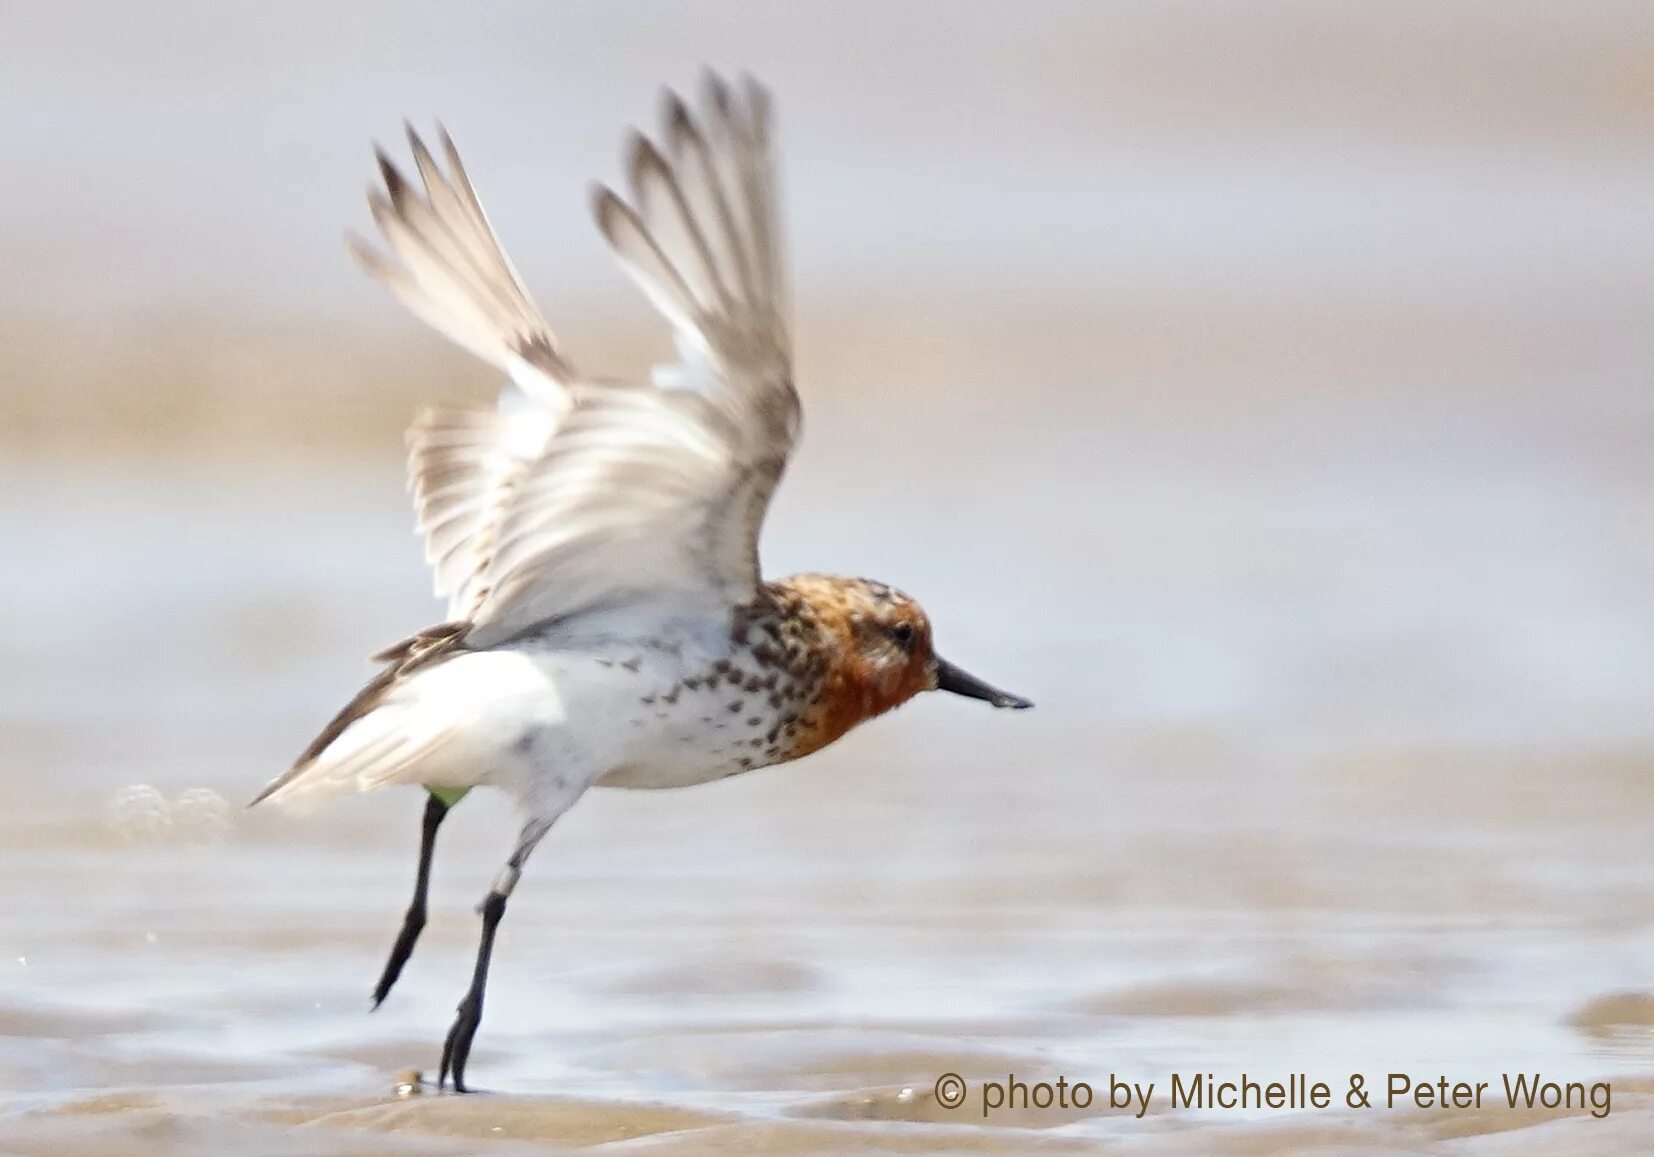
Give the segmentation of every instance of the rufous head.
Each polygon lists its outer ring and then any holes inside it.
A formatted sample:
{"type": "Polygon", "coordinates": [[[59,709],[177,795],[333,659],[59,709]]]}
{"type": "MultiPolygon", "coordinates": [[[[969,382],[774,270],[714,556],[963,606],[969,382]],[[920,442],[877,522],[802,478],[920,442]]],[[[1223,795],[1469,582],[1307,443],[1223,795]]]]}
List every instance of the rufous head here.
{"type": "Polygon", "coordinates": [[[871,579],[802,575],[786,580],[784,585],[803,598],[830,644],[831,653],[827,675],[830,714],[820,738],[827,743],[861,721],[883,714],[923,691],[943,690],[988,702],[997,707],[1021,709],[1032,707],[1031,701],[993,687],[935,654],[930,620],[917,602],[899,590],[871,579]]]}

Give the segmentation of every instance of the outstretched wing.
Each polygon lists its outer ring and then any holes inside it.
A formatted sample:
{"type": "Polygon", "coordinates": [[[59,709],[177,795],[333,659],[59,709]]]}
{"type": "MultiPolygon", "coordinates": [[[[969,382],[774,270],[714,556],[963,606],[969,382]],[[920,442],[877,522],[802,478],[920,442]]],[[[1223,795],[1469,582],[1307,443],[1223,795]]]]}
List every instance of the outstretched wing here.
{"type": "Polygon", "coordinates": [[[759,581],[756,542],[762,518],[798,431],[800,408],[791,380],[783,276],[777,233],[767,94],[749,81],[736,93],[711,76],[698,115],[669,93],[661,146],[637,136],[630,154],[630,202],[603,188],[593,197],[597,222],[618,258],[673,327],[680,362],[657,369],[653,386],[601,386],[577,380],[500,249],[452,144],[444,137],[448,174],[410,137],[426,190],[422,197],[381,157],[387,192],[369,199],[397,264],[358,244],[363,265],[439,331],[511,374],[525,398],[496,412],[427,413],[410,432],[410,471],[439,591],[450,595],[452,616],[470,621],[469,644],[490,646],[536,626],[592,610],[646,604],[667,615],[725,609],[752,596],[759,581]]]}
{"type": "Polygon", "coordinates": [[[554,411],[567,409],[573,373],[494,233],[451,138],[443,131],[439,132],[448,167],[446,173],[410,126],[406,134],[425,189],[421,196],[381,150],[376,150],[384,190],[370,189],[368,199],[373,218],[396,260],[390,261],[354,234],[347,234],[347,245],[364,270],[387,286],[413,313],[466,349],[508,373],[523,392],[554,411]]]}

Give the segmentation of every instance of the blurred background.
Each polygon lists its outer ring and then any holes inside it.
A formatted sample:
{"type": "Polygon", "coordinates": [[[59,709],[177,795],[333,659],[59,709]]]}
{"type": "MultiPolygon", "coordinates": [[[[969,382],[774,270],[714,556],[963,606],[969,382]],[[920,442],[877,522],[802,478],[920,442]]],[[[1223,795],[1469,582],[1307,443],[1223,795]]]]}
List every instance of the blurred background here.
{"type": "Polygon", "coordinates": [[[1654,387],[1654,9],[1642,3],[1124,4],[293,4],[252,8],[167,1],[141,7],[10,4],[0,24],[0,531],[0,787],[0,1147],[15,1153],[321,1152],[491,1152],[547,1143],[630,1152],[1054,1151],[1287,1152],[1327,1145],[1469,1153],[1627,1153],[1654,1139],[1654,387]],[[492,398],[492,373],[422,328],[351,267],[340,232],[366,228],[372,139],[402,156],[401,119],[452,130],[502,238],[574,360],[593,372],[639,374],[668,351],[663,328],[610,263],[586,216],[586,182],[618,180],[623,129],[654,123],[661,83],[693,89],[702,63],[757,74],[776,95],[807,434],[765,532],[766,568],[877,574],[925,602],[947,655],[1040,705],[1022,716],[929,696],[802,764],[678,794],[593,792],[540,850],[505,922],[471,1079],[514,1097],[392,1099],[399,1069],[431,1069],[471,964],[480,898],[516,827],[499,800],[469,801],[442,833],[427,935],[391,1001],[369,1018],[366,999],[411,887],[420,801],[411,791],[349,801],[305,823],[239,809],[367,676],[366,654],[437,619],[401,478],[401,430],[419,404],[492,398]],[[1167,1082],[1173,1071],[1346,1081],[1348,1072],[1494,1081],[1507,1071],[1614,1083],[1613,1111],[1286,1113],[1007,1112],[989,1121],[935,1104],[934,1078],[1167,1082]]]}

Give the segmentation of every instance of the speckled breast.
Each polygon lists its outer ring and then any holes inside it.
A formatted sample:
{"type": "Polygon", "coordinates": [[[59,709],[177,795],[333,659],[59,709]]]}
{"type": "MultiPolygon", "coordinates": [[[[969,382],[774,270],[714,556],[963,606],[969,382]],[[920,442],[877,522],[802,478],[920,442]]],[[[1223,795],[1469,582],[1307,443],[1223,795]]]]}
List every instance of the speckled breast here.
{"type": "Polygon", "coordinates": [[[597,781],[602,787],[665,788],[698,784],[785,761],[816,748],[826,692],[826,663],[820,656],[809,623],[766,593],[735,613],[729,654],[641,687],[635,704],[628,704],[626,727],[637,736],[634,757],[597,781]]]}

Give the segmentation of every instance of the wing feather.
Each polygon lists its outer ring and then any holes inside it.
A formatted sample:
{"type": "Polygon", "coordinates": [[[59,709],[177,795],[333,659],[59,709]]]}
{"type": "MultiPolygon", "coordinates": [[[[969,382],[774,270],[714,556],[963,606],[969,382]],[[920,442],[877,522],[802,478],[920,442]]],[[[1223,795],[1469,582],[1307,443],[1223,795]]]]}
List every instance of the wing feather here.
{"type": "Polygon", "coordinates": [[[746,226],[736,219],[723,176],[703,134],[682,99],[669,91],[665,94],[663,118],[666,149],[691,218],[705,223],[707,244],[715,251],[714,263],[732,281],[728,288],[749,308],[764,301],[753,278],[746,226]]]}
{"type": "Polygon", "coordinates": [[[408,470],[418,516],[418,529],[425,535],[427,560],[433,568],[436,593],[449,598],[449,619],[467,619],[483,598],[483,575],[499,529],[516,500],[515,485],[550,442],[563,416],[508,393],[495,411],[427,408],[408,430],[408,470]]]}
{"type": "Polygon", "coordinates": [[[635,135],[628,154],[629,199],[600,186],[593,194],[593,217],[616,258],[674,330],[681,361],[656,370],[653,384],[619,387],[576,378],[495,237],[452,140],[443,132],[441,161],[410,129],[409,141],[422,192],[380,154],[381,191],[370,195],[370,208],[391,257],[353,240],[359,262],[419,316],[462,346],[510,373],[522,392],[508,390],[498,410],[427,410],[408,432],[408,466],[429,562],[469,647],[487,647],[543,625],[602,608],[648,605],[663,614],[724,613],[752,596],[759,581],[757,538],[764,513],[797,434],[801,410],[791,380],[769,144],[769,97],[749,81],[736,91],[714,76],[697,113],[671,93],[665,99],[661,145],[635,135]]]}
{"type": "Polygon", "coordinates": [[[445,130],[440,131],[448,169],[446,173],[411,126],[406,131],[424,192],[417,190],[381,150],[375,150],[384,191],[370,190],[369,207],[394,261],[357,237],[349,238],[351,252],[369,275],[387,286],[412,312],[470,352],[508,373],[521,389],[551,409],[566,408],[570,401],[567,387],[575,375],[493,231],[455,146],[445,130]]]}
{"type": "Polygon", "coordinates": [[[678,333],[696,333],[699,329],[699,307],[696,297],[680,272],[665,255],[636,211],[606,187],[597,187],[593,193],[593,212],[595,221],[620,265],[636,282],[658,311],[662,313],[678,333]]]}

